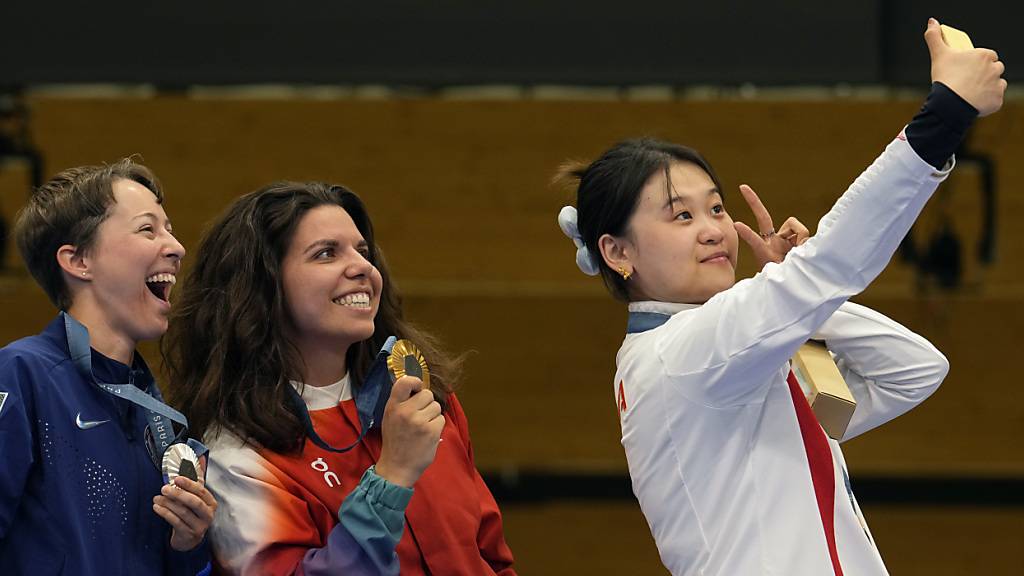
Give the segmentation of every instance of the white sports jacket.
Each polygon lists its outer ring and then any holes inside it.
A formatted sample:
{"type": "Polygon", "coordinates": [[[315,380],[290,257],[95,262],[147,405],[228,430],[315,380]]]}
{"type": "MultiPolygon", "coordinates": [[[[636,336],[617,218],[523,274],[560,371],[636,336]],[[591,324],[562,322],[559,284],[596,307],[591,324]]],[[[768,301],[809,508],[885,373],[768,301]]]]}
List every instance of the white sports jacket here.
{"type": "MultiPolygon", "coordinates": [[[[901,133],[843,195],[821,221],[816,235],[776,263],[700,305],[642,302],[630,304],[630,311],[672,315],[660,327],[627,335],[618,353],[614,389],[633,489],[650,526],[664,564],[676,575],[757,575],[818,576],[834,574],[822,512],[818,506],[803,439],[787,381],[789,359],[808,338],[825,339],[858,403],[844,440],[863,433],[909,410],[936,390],[949,369],[945,357],[926,340],[879,313],[845,301],[862,290],[882,271],[931,194],[952,168],[952,160],[939,172],[916,155],[901,133]]],[[[830,439],[835,492],[831,534],[845,576],[887,574],[848,486],[845,463],[838,442],[830,439]]]]}

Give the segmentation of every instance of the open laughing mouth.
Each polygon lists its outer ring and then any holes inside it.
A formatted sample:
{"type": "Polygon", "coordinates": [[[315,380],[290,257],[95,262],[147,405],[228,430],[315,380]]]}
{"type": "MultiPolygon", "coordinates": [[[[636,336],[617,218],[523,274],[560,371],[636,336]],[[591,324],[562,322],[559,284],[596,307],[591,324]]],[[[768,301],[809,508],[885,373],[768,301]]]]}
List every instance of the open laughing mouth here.
{"type": "Polygon", "coordinates": [[[169,296],[172,288],[176,282],[176,275],[168,273],[153,274],[145,280],[147,288],[157,298],[164,302],[169,302],[169,296]]]}

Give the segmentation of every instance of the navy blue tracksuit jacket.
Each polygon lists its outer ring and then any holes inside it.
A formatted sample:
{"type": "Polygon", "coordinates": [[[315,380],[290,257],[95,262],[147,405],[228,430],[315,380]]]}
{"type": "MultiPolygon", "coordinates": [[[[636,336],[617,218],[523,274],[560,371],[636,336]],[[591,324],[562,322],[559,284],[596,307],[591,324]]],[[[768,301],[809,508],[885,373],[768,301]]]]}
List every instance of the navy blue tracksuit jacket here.
{"type": "MultiPolygon", "coordinates": [[[[0,349],[0,574],[6,576],[195,575],[206,568],[209,554],[205,543],[189,553],[176,552],[169,547],[170,526],[152,510],[152,500],[162,487],[162,475],[151,461],[143,438],[147,421],[143,409],[103,391],[79,374],[69,356],[63,318],[59,315],[41,334],[25,338],[0,349]]],[[[128,383],[131,369],[92,350],[92,365],[96,379],[111,383],[128,383]]],[[[134,383],[145,390],[152,382],[152,375],[140,358],[135,364],[134,383]]]]}

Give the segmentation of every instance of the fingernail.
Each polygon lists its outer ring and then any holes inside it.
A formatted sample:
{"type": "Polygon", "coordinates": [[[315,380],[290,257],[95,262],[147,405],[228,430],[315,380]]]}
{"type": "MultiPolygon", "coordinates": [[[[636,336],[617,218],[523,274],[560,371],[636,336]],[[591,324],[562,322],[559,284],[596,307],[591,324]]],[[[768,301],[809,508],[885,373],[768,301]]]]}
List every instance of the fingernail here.
{"type": "Polygon", "coordinates": [[[931,24],[938,24],[938,22],[935,18],[931,17],[933,18],[929,18],[928,23],[931,24]]]}

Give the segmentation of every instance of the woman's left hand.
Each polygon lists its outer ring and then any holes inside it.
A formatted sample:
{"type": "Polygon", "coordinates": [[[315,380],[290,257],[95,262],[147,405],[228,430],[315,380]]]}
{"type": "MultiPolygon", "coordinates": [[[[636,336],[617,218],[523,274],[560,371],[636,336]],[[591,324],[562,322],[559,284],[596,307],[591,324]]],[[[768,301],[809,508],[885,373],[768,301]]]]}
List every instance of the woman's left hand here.
{"type": "Polygon", "coordinates": [[[798,220],[794,217],[788,218],[779,230],[775,230],[771,216],[751,187],[745,184],[740,186],[740,192],[752,210],[760,232],[756,232],[744,223],[737,221],[733,223],[738,234],[751,248],[758,261],[759,269],[769,262],[780,263],[791,249],[804,243],[810,236],[809,230],[798,220]]]}
{"type": "Polygon", "coordinates": [[[153,511],[169,523],[173,529],[170,542],[172,548],[178,551],[189,551],[201,543],[214,518],[217,507],[217,501],[205,486],[205,466],[206,460],[204,456],[199,465],[199,482],[180,476],[176,477],[173,482],[162,487],[160,495],[155,496],[153,500],[153,511]]]}

